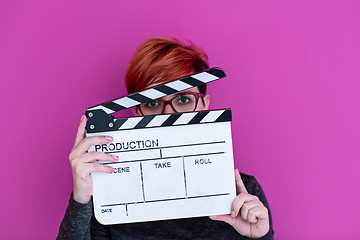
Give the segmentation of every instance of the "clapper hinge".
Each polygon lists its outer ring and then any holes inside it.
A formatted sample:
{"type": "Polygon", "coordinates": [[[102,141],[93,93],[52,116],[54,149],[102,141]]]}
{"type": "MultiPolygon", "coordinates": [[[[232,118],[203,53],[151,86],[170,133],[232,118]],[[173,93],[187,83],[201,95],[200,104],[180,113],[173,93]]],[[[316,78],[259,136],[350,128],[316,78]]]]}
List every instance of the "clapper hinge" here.
{"type": "Polygon", "coordinates": [[[86,127],[88,133],[117,130],[114,126],[114,117],[110,114],[108,114],[104,111],[100,109],[98,109],[94,110],[86,111],[86,116],[88,119],[86,127]]]}

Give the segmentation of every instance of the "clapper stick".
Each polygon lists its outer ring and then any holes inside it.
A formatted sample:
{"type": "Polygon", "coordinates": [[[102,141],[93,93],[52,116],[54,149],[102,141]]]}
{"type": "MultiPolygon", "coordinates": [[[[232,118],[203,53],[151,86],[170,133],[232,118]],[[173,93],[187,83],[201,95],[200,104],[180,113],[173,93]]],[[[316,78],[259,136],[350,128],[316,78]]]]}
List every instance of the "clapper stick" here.
{"type": "Polygon", "coordinates": [[[87,133],[93,133],[103,131],[114,131],[119,129],[127,121],[135,121],[139,119],[129,118],[114,119],[111,114],[144,103],[191,88],[222,78],[226,76],[225,72],[219,68],[210,68],[210,69],[194,74],[160,85],[155,87],[114,100],[88,108],[85,114],[87,115],[88,121],[86,127],[87,133]]]}
{"type": "Polygon", "coordinates": [[[119,162],[103,162],[102,164],[110,165],[116,170],[112,173],[92,172],[93,186],[93,200],[95,217],[101,224],[114,224],[217,215],[230,213],[232,201],[235,197],[235,190],[234,169],[231,134],[231,109],[226,109],[145,116],[115,119],[111,114],[156,99],[225,77],[224,71],[219,68],[212,68],[207,70],[124,97],[88,108],[86,112],[88,119],[86,128],[87,136],[99,136],[104,135],[113,137],[113,143],[92,146],[89,151],[98,151],[118,156],[119,162]]]}

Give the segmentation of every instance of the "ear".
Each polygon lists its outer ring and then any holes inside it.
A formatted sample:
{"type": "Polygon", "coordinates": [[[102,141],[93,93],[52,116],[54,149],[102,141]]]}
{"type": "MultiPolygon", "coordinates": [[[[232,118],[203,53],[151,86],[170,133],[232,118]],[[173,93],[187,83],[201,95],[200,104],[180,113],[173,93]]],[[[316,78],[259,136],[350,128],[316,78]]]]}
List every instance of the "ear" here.
{"type": "Polygon", "coordinates": [[[207,110],[208,110],[210,103],[210,95],[206,94],[208,95],[206,95],[203,97],[205,105],[204,103],[204,109],[207,110]]]}

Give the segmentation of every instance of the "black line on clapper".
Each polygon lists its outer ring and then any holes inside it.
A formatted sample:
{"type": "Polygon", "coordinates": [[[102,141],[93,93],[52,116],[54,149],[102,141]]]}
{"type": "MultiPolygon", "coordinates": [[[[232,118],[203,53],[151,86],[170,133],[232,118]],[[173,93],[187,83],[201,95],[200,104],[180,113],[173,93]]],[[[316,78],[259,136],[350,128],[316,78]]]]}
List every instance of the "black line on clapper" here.
{"type": "Polygon", "coordinates": [[[185,166],[184,160],[184,156],[182,156],[183,164],[184,176],[184,180],[185,190],[186,198],[188,198],[187,191],[186,177],[185,166]]]}
{"type": "Polygon", "coordinates": [[[160,159],[162,159],[162,148],[160,148],[160,159]]]}
{"type": "Polygon", "coordinates": [[[126,216],[128,216],[128,208],[127,204],[125,204],[126,212],[126,216]]]}
{"type": "Polygon", "coordinates": [[[144,202],[146,202],[145,199],[144,187],[143,174],[142,167],[142,163],[140,160],[140,164],[141,178],[142,186],[143,198],[144,202]]]}
{"type": "MultiPolygon", "coordinates": [[[[188,196],[187,199],[201,198],[210,197],[221,196],[230,195],[230,193],[221,193],[219,194],[211,194],[207,195],[193,196],[188,196]]],[[[182,200],[186,199],[186,197],[178,197],[180,198],[176,198],[164,199],[154,200],[146,201],[146,203],[161,202],[167,201],[182,200]]],[[[131,202],[129,203],[123,203],[113,204],[101,205],[102,208],[105,207],[119,206],[126,205],[137,204],[141,204],[144,202],[131,202]]]]}

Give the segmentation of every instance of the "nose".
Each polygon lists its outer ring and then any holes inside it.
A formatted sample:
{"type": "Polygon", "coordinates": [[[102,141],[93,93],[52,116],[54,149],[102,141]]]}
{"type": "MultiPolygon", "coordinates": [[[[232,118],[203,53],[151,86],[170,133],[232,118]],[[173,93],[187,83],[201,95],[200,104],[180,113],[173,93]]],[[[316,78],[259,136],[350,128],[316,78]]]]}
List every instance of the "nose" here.
{"type": "Polygon", "coordinates": [[[175,113],[175,112],[171,106],[170,104],[166,104],[163,111],[163,114],[170,114],[175,113]]]}

